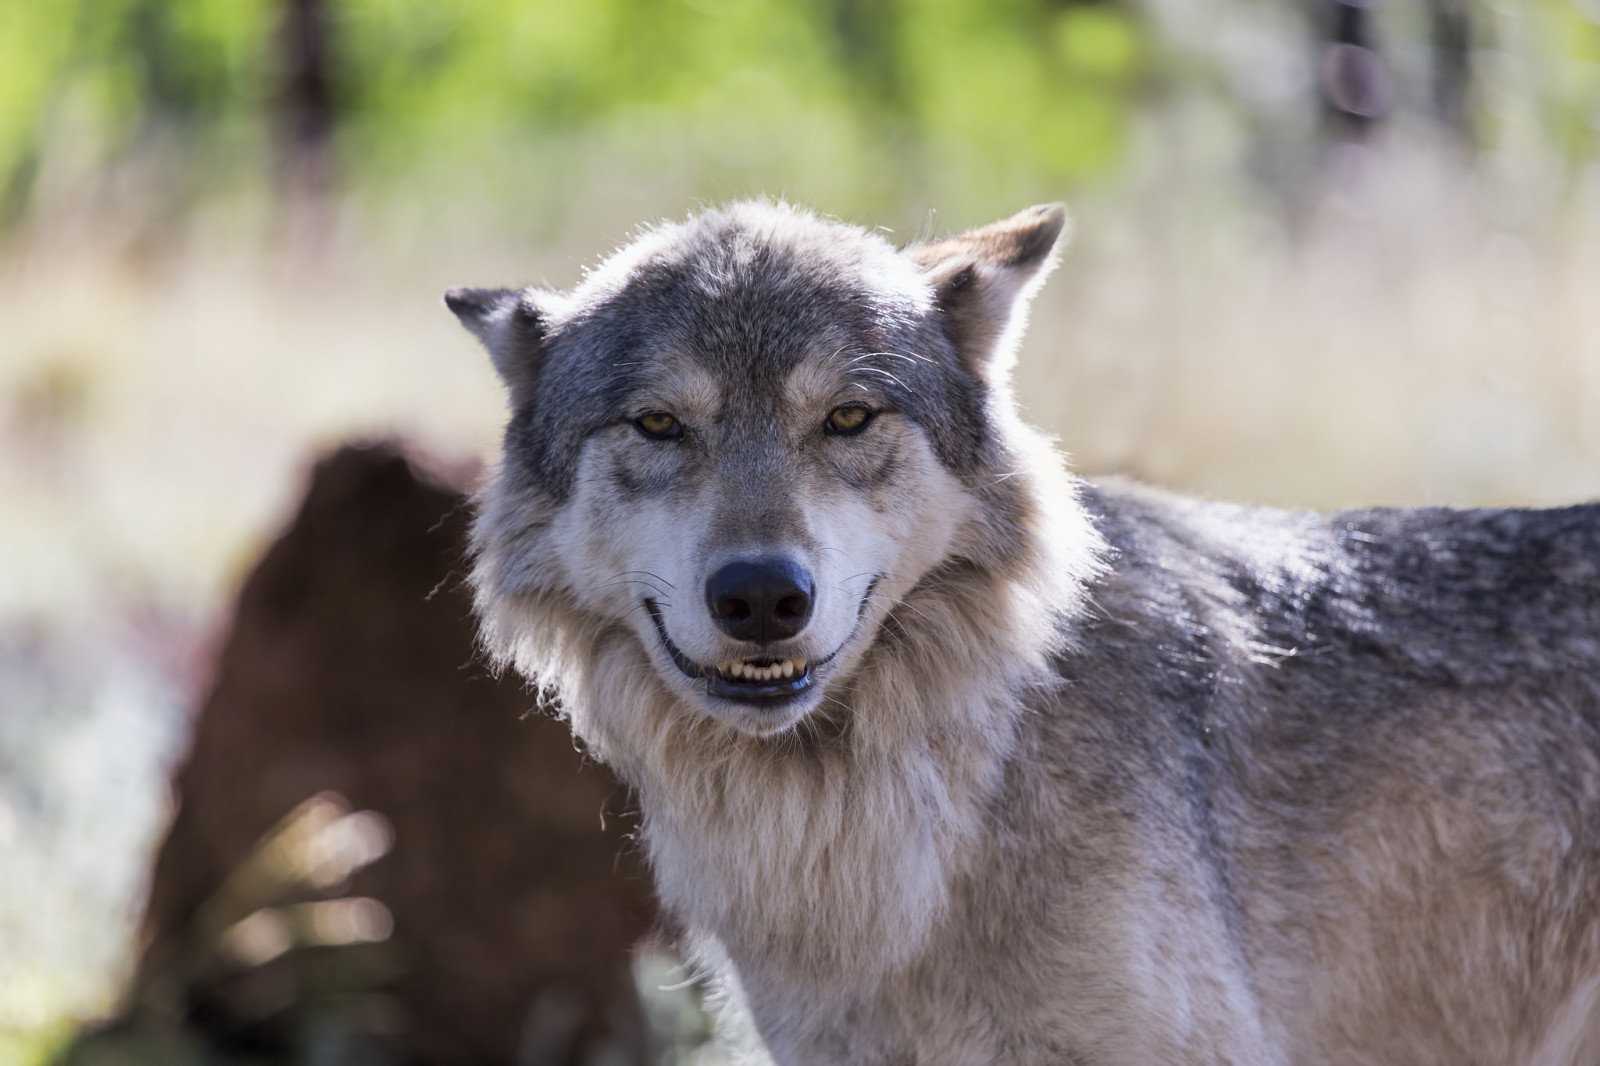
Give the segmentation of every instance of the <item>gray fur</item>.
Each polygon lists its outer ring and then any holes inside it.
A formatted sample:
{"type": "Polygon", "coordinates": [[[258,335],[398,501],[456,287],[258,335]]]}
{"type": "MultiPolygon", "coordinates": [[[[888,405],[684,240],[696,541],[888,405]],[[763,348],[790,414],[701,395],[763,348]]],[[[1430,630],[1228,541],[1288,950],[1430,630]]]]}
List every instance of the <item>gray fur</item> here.
{"type": "Polygon", "coordinates": [[[1029,297],[1049,268],[1065,215],[1047,207],[944,241],[897,250],[873,235],[776,204],[740,204],[647,232],[566,293],[456,290],[450,306],[490,349],[513,397],[504,457],[480,501],[474,578],[487,647],[557,695],[577,734],[639,789],[659,892],[749,1016],[773,1060],[786,1063],[1582,1064],[1600,1059],[1600,506],[1544,511],[1371,511],[1305,516],[1186,500],[1121,482],[1083,485],[1015,414],[1006,377],[1029,297]],[[803,633],[772,648],[740,648],[707,622],[701,584],[723,562],[777,551],[817,573],[817,610],[803,633]],[[812,688],[780,705],[715,697],[693,669],[758,653],[815,664],[812,688]],[[881,412],[858,437],[825,431],[830,409],[858,401],[881,412]],[[647,411],[671,413],[682,435],[650,439],[633,421],[647,411]]]}

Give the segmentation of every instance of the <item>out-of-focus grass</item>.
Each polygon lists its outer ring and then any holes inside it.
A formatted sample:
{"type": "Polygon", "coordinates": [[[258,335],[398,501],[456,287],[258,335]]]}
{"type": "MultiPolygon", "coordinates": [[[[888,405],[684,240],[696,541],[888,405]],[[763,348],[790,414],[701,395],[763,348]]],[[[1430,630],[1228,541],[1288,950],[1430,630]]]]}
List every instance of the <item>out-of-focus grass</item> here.
{"type": "MultiPolygon", "coordinates": [[[[399,432],[447,456],[485,456],[494,449],[504,406],[485,357],[439,303],[445,286],[543,281],[564,286],[647,217],[687,211],[666,180],[651,193],[619,180],[535,241],[467,204],[425,202],[380,222],[334,203],[307,209],[252,202],[198,217],[166,245],[60,221],[28,229],[0,255],[0,633],[31,633],[45,652],[17,651],[9,669],[0,730],[0,1060],[37,1061],[59,1040],[63,1018],[105,1010],[128,951],[146,851],[162,826],[159,781],[180,743],[184,694],[136,664],[178,655],[220,617],[233,587],[293,503],[307,458],[344,437],[399,432]],[[49,684],[19,687],[40,662],[50,664],[49,684]]],[[[1351,148],[1297,233],[1242,193],[1192,187],[1158,166],[1134,167],[1123,185],[1075,202],[1076,238],[1038,301],[1016,377],[1021,402],[1090,473],[1127,471],[1176,490],[1299,508],[1383,503],[1552,504],[1600,495],[1600,260],[1595,189],[1555,226],[1504,218],[1476,181],[1427,159],[1351,148]]],[[[905,237],[986,221],[975,209],[930,221],[917,204],[895,217],[855,217],[905,237]]],[[[990,204],[989,216],[1026,205],[990,204]]]]}
{"type": "Polygon", "coordinates": [[[72,1020],[108,1011],[127,963],[150,850],[164,818],[164,771],[182,736],[183,706],[171,679],[140,652],[156,637],[155,626],[136,633],[137,618],[115,621],[82,616],[72,619],[7,617],[0,629],[0,1063],[40,1062],[64,1040],[72,1020]]]}
{"type": "Polygon", "coordinates": [[[1367,148],[1324,141],[1309,8],[1240,2],[1066,6],[957,0],[925,5],[738,2],[539,4],[352,0],[330,5],[338,129],[327,148],[345,200],[283,203],[266,190],[283,179],[278,4],[264,0],[65,0],[0,6],[0,225],[13,227],[0,247],[0,1062],[43,1060],[69,1022],[107,1010],[131,947],[146,858],[164,823],[162,777],[182,744],[184,708],[204,681],[203,650],[236,584],[295,500],[306,460],[338,439],[396,432],[450,457],[491,453],[503,405],[485,357],[438,303],[450,284],[568,283],[641,221],[742,192],[784,193],[903,238],[985,222],[1078,182],[1076,239],[1038,302],[1015,380],[1022,405],[1091,473],[1126,471],[1177,490],[1296,508],[1388,503],[1543,504],[1600,496],[1600,175],[1592,163],[1600,73],[1600,26],[1591,3],[1471,4],[1471,136],[1470,173],[1418,148],[1445,136],[1425,118],[1434,70],[1423,4],[1371,8],[1395,103],[1367,148]]]}
{"type": "MultiPolygon", "coordinates": [[[[13,1028],[0,1028],[0,1060],[18,1066],[33,1066],[49,1062],[67,1046],[75,1032],[75,1022],[70,1016],[58,1013],[52,1018],[36,1025],[25,1025],[13,1028]]],[[[8,991],[6,995],[17,995],[15,991],[8,991]]]]}
{"type": "MultiPolygon", "coordinates": [[[[1361,172],[1335,189],[1293,240],[1270,212],[1235,203],[1185,204],[1162,179],[1076,204],[1076,236],[1037,303],[1016,378],[1024,407],[1089,471],[1129,471],[1175,489],[1294,507],[1398,503],[1552,503],[1600,492],[1600,300],[1600,246],[1595,219],[1577,214],[1545,232],[1493,224],[1461,174],[1352,149],[1361,172]]],[[[90,240],[37,237],[0,260],[0,478],[9,518],[0,528],[0,612],[73,616],[118,595],[182,610],[214,610],[296,492],[301,464],[316,449],[346,437],[399,431],[451,455],[487,455],[498,435],[503,403],[486,359],[439,303],[448,284],[568,283],[645,218],[686,206],[627,203],[628,216],[593,207],[548,243],[519,245],[463,225],[464,239],[420,210],[415,231],[339,232],[317,244],[196,234],[152,263],[108,255],[90,240]]],[[[901,240],[948,223],[916,216],[861,221],[888,224],[901,240]]]]}
{"type": "Polygon", "coordinates": [[[1548,505],[1600,496],[1600,300],[1600,172],[1589,175],[1588,199],[1554,226],[1520,228],[1498,221],[1468,176],[1421,158],[1389,157],[1353,147],[1348,169],[1293,239],[1271,214],[1238,204],[1199,220],[1193,207],[1168,209],[1170,189],[1152,188],[1140,211],[1081,212],[1080,240],[1041,299],[1017,378],[1024,407],[1056,431],[1082,470],[1129,472],[1177,490],[1290,508],[1332,508],[1372,505],[1548,505]]]}

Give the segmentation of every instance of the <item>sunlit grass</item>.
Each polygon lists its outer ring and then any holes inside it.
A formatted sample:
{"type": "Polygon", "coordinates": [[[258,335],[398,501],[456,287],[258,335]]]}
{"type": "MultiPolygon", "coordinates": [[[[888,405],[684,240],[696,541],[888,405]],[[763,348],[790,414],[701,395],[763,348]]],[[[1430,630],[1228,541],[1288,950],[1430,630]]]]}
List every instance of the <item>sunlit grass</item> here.
{"type": "MultiPolygon", "coordinates": [[[[17,1066],[41,1066],[52,1061],[70,1043],[76,1028],[75,1020],[54,1007],[57,998],[47,995],[41,998],[45,1009],[37,1016],[9,1024],[0,1024],[0,1061],[17,1066]]],[[[27,996],[30,992],[10,987],[0,987],[0,997],[27,996]]]]}
{"type": "MultiPolygon", "coordinates": [[[[453,284],[570,283],[646,219],[685,213],[692,179],[666,174],[654,185],[599,180],[574,209],[527,228],[507,219],[516,204],[423,198],[293,205],[253,198],[207,209],[153,245],[141,228],[58,219],[29,226],[0,256],[0,630],[28,629],[49,647],[70,649],[109,690],[136,693],[105,662],[143,640],[159,654],[164,624],[183,641],[219,620],[239,579],[286,517],[311,457],[345,438],[398,433],[445,457],[469,460],[494,450],[504,403],[484,355],[441,306],[439,294],[453,284]]],[[[1119,188],[1075,199],[1076,236],[1038,302],[1016,375],[1019,400],[1088,473],[1128,472],[1176,490],[1281,506],[1552,504],[1600,496],[1600,266],[1594,199],[1546,225],[1510,222],[1473,178],[1424,157],[1358,151],[1296,223],[1247,192],[1137,159],[1119,188]]],[[[24,695],[40,724],[82,719],[79,731],[42,726],[22,741],[0,729],[0,753],[57,752],[31,765],[41,777],[0,779],[13,827],[5,863],[54,872],[61,905],[42,907],[27,885],[0,884],[0,927],[70,929],[64,938],[34,937],[0,964],[0,999],[27,1007],[0,1020],[0,1061],[43,1061],[74,1019],[108,1009],[127,959],[144,855],[165,817],[155,786],[178,741],[172,711],[183,697],[158,687],[117,722],[165,721],[142,750],[85,708],[103,706],[60,685],[24,695]],[[119,780],[149,801],[112,809],[123,821],[79,836],[41,834],[17,788],[71,795],[71,810],[106,809],[103,780],[51,770],[74,743],[134,761],[119,780]],[[106,862],[118,865],[114,902],[71,888],[99,883],[106,862]],[[109,953],[81,954],[58,946],[87,940],[113,945],[109,953]]],[[[929,219],[926,201],[883,211],[821,196],[822,209],[893,230],[895,240],[973,223],[1026,206],[997,192],[929,219]]],[[[573,163],[603,176],[605,158],[573,163]]]]}
{"type": "Polygon", "coordinates": [[[238,581],[289,514],[312,456],[349,437],[399,434],[444,457],[467,462],[493,452],[504,406],[486,358],[438,301],[448,285],[568,284],[642,222],[744,194],[782,195],[906,239],[982,223],[1043,199],[1069,199],[1078,234],[1037,305],[1016,373],[1018,399],[1090,475],[1127,472],[1179,491],[1281,506],[1552,504],[1600,496],[1600,178],[1592,162],[1600,103],[1600,22],[1591,3],[1474,4],[1473,160],[1421,120],[1431,82],[1422,4],[1371,8],[1399,103],[1372,146],[1329,148],[1318,125],[1312,33],[1298,9],[1241,2],[1062,5],[946,0],[910,5],[788,4],[780,0],[597,1],[589,2],[342,0],[329,4],[340,114],[327,154],[339,190],[324,200],[284,192],[276,25],[283,6],[266,0],[0,2],[0,713],[0,1062],[45,1062],[78,1020],[110,1010],[131,951],[147,855],[168,814],[161,783],[182,742],[182,709],[204,683],[202,637],[219,625],[238,581]]]}

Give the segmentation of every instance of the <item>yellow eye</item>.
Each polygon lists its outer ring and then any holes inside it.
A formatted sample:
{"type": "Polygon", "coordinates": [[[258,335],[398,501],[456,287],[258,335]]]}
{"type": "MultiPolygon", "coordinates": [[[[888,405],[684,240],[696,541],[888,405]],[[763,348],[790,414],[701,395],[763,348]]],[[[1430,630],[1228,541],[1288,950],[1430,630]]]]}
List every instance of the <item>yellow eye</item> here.
{"type": "Polygon", "coordinates": [[[857,433],[864,429],[876,413],[869,407],[858,404],[847,404],[834,409],[829,413],[825,428],[831,433],[848,435],[857,433]]]}
{"type": "Polygon", "coordinates": [[[657,439],[671,439],[681,436],[682,430],[676,418],[669,414],[657,411],[645,413],[634,420],[634,424],[645,436],[657,439]]]}

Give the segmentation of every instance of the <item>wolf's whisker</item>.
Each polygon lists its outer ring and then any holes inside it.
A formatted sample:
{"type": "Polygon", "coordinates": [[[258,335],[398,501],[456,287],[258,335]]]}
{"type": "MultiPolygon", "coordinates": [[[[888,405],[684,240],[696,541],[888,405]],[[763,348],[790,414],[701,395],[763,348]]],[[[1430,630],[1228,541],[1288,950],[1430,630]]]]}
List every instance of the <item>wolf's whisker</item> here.
{"type": "Polygon", "coordinates": [[[619,585],[641,585],[655,593],[658,598],[667,596],[667,590],[662,589],[655,585],[641,579],[619,579],[599,584],[596,588],[610,588],[619,585]]]}
{"type": "Polygon", "coordinates": [[[904,358],[917,363],[922,363],[931,365],[935,364],[935,360],[927,355],[902,349],[896,349],[894,354],[897,354],[904,358]]]}
{"type": "Polygon", "coordinates": [[[622,576],[632,574],[642,574],[661,583],[669,588],[675,588],[674,584],[662,576],[649,571],[638,570],[632,571],[623,571],[617,576],[622,576]]]}
{"type": "Polygon", "coordinates": [[[862,366],[854,369],[850,373],[861,374],[875,374],[892,382],[909,393],[915,392],[896,376],[888,371],[881,368],[868,366],[862,366]]]}
{"type": "Polygon", "coordinates": [[[598,587],[609,587],[620,584],[640,584],[663,591],[661,584],[646,578],[616,576],[605,582],[601,583],[598,587]]]}
{"type": "Polygon", "coordinates": [[[914,605],[902,599],[887,596],[880,593],[874,593],[872,600],[885,599],[912,612],[925,620],[931,622],[932,620],[928,615],[921,611],[914,605]]]}
{"type": "Polygon", "coordinates": [[[881,631],[898,645],[908,647],[905,637],[887,624],[888,620],[892,620],[898,625],[898,620],[893,617],[892,613],[886,613],[886,620],[880,620],[876,625],[881,631]]]}
{"type": "Polygon", "coordinates": [[[854,708],[850,705],[839,699],[825,692],[824,691],[821,698],[825,701],[833,703],[844,709],[847,712],[853,715],[855,714],[854,708]]]}
{"type": "MultiPolygon", "coordinates": [[[[641,613],[649,619],[650,615],[644,604],[640,603],[631,603],[628,609],[628,614],[641,613]]],[[[666,607],[670,607],[671,603],[664,603],[658,602],[658,606],[666,607]]]]}

